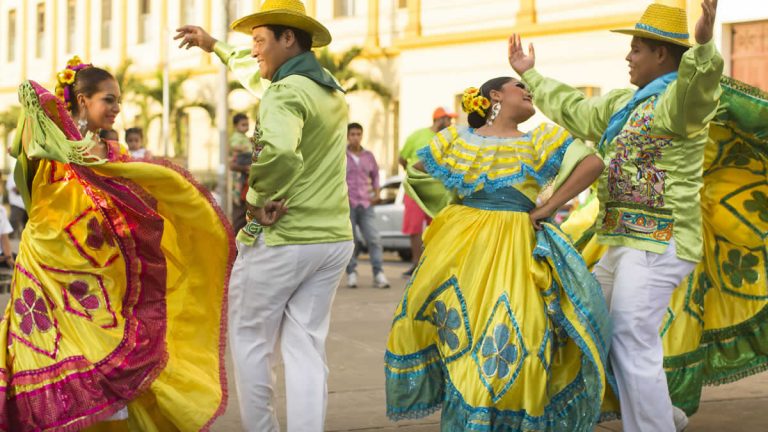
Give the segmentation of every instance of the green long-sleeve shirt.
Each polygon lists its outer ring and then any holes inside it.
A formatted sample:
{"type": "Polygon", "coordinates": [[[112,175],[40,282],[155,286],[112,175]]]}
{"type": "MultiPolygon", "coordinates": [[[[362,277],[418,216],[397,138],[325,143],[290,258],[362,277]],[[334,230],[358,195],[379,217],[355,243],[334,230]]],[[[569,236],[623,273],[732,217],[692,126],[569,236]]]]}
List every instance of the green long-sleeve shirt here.
{"type": "MultiPolygon", "coordinates": [[[[247,50],[237,50],[219,41],[215,47],[215,52],[247,89],[257,94],[264,88],[259,109],[259,137],[256,145],[263,148],[250,168],[249,187],[246,199],[253,206],[262,207],[267,201],[285,199],[288,211],[274,226],[264,228],[266,245],[304,244],[338,242],[352,239],[346,180],[346,137],[348,109],[342,92],[319,84],[306,76],[294,74],[268,84],[259,77],[256,62],[247,50]]],[[[248,237],[241,235],[237,238],[247,242],[248,237]]]]}
{"type": "MultiPolygon", "coordinates": [[[[597,222],[598,241],[603,244],[625,246],[658,253],[663,252],[674,237],[678,258],[697,262],[702,256],[701,210],[699,193],[703,184],[702,173],[704,150],[708,137],[708,123],[716,113],[720,92],[719,81],[723,67],[723,61],[712,42],[691,48],[685,53],[678,70],[678,77],[659,96],[652,96],[637,106],[619,134],[600,150],[607,168],[597,183],[601,207],[597,222]]],[[[547,116],[570,131],[576,137],[598,142],[609,122],[611,115],[626,105],[635,91],[631,89],[615,90],[602,97],[586,98],[581,91],[544,76],[532,69],[523,74],[523,79],[533,92],[536,105],[547,116]]]]}

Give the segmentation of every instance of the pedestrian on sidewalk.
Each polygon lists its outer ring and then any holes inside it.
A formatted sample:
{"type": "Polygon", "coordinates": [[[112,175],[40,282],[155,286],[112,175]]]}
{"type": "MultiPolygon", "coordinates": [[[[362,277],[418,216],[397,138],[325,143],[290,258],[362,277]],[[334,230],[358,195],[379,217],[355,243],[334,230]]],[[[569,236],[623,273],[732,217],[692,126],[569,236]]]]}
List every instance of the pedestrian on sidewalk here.
{"type": "Polygon", "coordinates": [[[374,279],[374,287],[387,289],[390,285],[383,271],[383,259],[379,233],[374,224],[375,218],[374,206],[378,203],[380,198],[379,168],[373,153],[362,147],[363,127],[358,123],[349,123],[347,130],[347,170],[346,179],[349,192],[350,215],[355,243],[355,248],[351,259],[346,268],[347,280],[347,286],[351,288],[357,287],[358,277],[356,270],[358,256],[360,252],[362,242],[364,241],[368,251],[372,267],[374,279]]]}
{"type": "Polygon", "coordinates": [[[672,405],[663,362],[664,356],[660,329],[675,289],[694,269],[702,257],[702,220],[700,194],[709,123],[717,113],[723,61],[712,40],[717,0],[702,0],[703,13],[696,25],[694,46],[690,48],[686,9],[651,3],[633,29],[615,31],[633,36],[627,58],[631,83],[638,89],[615,90],[600,98],[587,99],[580,90],[542,76],[534,69],[535,57],[532,45],[524,54],[519,35],[510,40],[509,62],[536,96],[536,104],[544,114],[579,137],[595,141],[600,154],[608,168],[600,178],[598,188],[602,219],[597,221],[597,242],[609,247],[593,270],[607,298],[614,327],[610,360],[616,376],[623,429],[627,432],[671,432],[683,430],[688,422],[685,412],[672,405]]]}
{"type": "Polygon", "coordinates": [[[238,236],[239,253],[233,271],[230,289],[230,335],[242,421],[247,431],[278,432],[279,427],[274,408],[274,349],[279,338],[285,373],[288,432],[323,432],[327,400],[327,373],[325,343],[329,328],[331,305],[345,267],[349,262],[353,249],[346,178],[346,144],[348,109],[342,89],[330,73],[321,67],[310,48],[329,45],[332,36],[323,25],[306,14],[303,4],[298,0],[265,0],[259,12],[234,21],[231,29],[252,36],[252,49],[237,50],[195,26],[182,26],[176,36],[184,47],[199,47],[207,52],[215,52],[249,90],[263,92],[259,108],[259,124],[246,198],[250,221],[238,236]],[[260,77],[271,82],[265,89],[260,88],[260,77]]]}
{"type": "MultiPolygon", "coordinates": [[[[417,151],[427,146],[437,133],[451,125],[457,114],[453,113],[442,107],[438,107],[434,111],[432,117],[432,126],[420,129],[408,136],[399,154],[399,162],[405,171],[418,161],[417,151]]],[[[421,256],[423,246],[422,241],[422,235],[426,227],[432,220],[409,195],[404,196],[404,211],[402,233],[410,237],[412,266],[402,276],[410,277],[418,264],[421,256]]]]}

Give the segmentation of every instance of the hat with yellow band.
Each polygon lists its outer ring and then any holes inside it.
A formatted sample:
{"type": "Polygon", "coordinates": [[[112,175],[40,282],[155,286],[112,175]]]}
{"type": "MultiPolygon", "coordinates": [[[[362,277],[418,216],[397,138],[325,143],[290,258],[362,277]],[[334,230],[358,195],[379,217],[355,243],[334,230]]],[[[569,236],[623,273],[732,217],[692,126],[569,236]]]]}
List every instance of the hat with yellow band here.
{"type": "Polygon", "coordinates": [[[690,47],[686,9],[668,6],[654,3],[648,6],[640,20],[633,29],[619,29],[611,31],[670,43],[686,47],[690,47]]]}
{"type": "Polygon", "coordinates": [[[251,35],[253,28],[268,25],[281,25],[296,28],[305,31],[312,36],[312,47],[320,47],[328,45],[331,41],[331,35],[327,28],[313,18],[307,15],[304,4],[299,0],[265,0],[259,12],[244,17],[237,20],[231,24],[231,29],[235,31],[251,35]]]}

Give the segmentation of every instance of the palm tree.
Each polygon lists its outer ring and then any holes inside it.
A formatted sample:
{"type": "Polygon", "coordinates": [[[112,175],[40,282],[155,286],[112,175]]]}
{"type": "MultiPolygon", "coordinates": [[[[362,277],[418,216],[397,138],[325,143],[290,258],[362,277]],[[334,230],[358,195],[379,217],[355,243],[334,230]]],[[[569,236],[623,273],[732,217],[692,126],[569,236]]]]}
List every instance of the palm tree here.
{"type": "Polygon", "coordinates": [[[20,113],[21,109],[18,105],[13,105],[6,110],[0,113],[0,128],[4,133],[8,133],[12,130],[16,128],[20,113]]]}
{"type": "MultiPolygon", "coordinates": [[[[183,83],[188,79],[190,74],[187,72],[176,75],[169,83],[168,93],[169,101],[169,113],[172,124],[172,132],[174,136],[174,152],[176,157],[186,156],[187,146],[184,130],[185,126],[184,121],[187,111],[191,108],[203,108],[209,116],[212,124],[215,120],[216,108],[212,103],[199,98],[193,101],[186,100],[183,88],[183,83]]],[[[142,84],[141,92],[146,95],[160,107],[163,103],[163,75],[162,70],[158,70],[155,75],[155,79],[148,85],[142,84]]],[[[161,117],[162,113],[155,113],[148,118],[150,122],[155,119],[161,117]]]]}
{"type": "MultiPolygon", "coordinates": [[[[157,70],[153,79],[148,83],[140,80],[128,72],[132,62],[128,60],[119,66],[115,72],[115,76],[121,86],[123,92],[130,101],[139,107],[139,124],[146,131],[151,123],[162,116],[161,110],[158,111],[152,108],[163,106],[163,75],[162,70],[157,70]]],[[[170,117],[172,124],[172,128],[174,151],[176,157],[186,156],[187,146],[184,120],[188,109],[193,108],[204,108],[213,123],[215,116],[215,105],[200,98],[193,101],[186,99],[182,86],[189,77],[189,73],[182,73],[176,75],[169,83],[169,97],[170,117]]]]}
{"type": "Polygon", "coordinates": [[[4,145],[7,141],[8,136],[17,126],[18,121],[21,111],[20,106],[14,105],[10,107],[5,111],[0,112],[0,138],[2,138],[2,142],[4,145]]]}
{"type": "Polygon", "coordinates": [[[146,88],[144,84],[129,71],[133,63],[131,59],[128,59],[120,64],[115,71],[114,75],[121,88],[124,99],[129,101],[138,107],[139,111],[138,120],[138,126],[142,128],[145,132],[147,131],[152,119],[149,96],[146,93],[146,88]]]}
{"type": "Polygon", "coordinates": [[[389,163],[385,162],[381,167],[386,167],[387,171],[393,173],[398,171],[397,157],[391,155],[396,155],[398,146],[396,132],[391,126],[392,114],[397,115],[394,110],[392,90],[384,83],[374,80],[352,68],[351,63],[361,56],[363,50],[359,47],[354,47],[337,54],[332,54],[326,47],[315,52],[320,64],[336,77],[344,90],[348,93],[360,91],[370,91],[378,97],[383,105],[384,115],[375,117],[369,126],[380,126],[385,134],[381,137],[385,153],[384,161],[390,159],[389,163]],[[384,124],[376,124],[380,121],[384,124]]]}
{"type": "Polygon", "coordinates": [[[315,52],[318,60],[322,67],[328,70],[339,82],[344,90],[348,93],[358,91],[370,91],[377,95],[386,107],[389,103],[392,97],[391,90],[384,84],[358,72],[350,67],[351,63],[362,54],[362,48],[358,47],[353,47],[345,51],[338,54],[334,54],[329,51],[327,46],[315,52]]]}

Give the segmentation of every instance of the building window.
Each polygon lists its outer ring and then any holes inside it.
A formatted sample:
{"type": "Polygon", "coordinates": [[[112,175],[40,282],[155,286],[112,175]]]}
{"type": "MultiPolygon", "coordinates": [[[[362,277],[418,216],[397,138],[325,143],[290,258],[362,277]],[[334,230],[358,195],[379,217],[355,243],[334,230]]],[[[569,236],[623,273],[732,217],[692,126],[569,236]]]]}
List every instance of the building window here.
{"type": "Polygon", "coordinates": [[[112,15],[112,0],[102,0],[101,3],[101,49],[106,49],[110,48],[111,44],[112,15]]]}
{"type": "Polygon", "coordinates": [[[356,10],[355,6],[356,0],[334,0],[335,6],[334,12],[335,17],[351,17],[356,15],[356,10]]]}
{"type": "Polygon", "coordinates": [[[44,3],[38,3],[36,11],[36,46],[35,53],[37,58],[41,58],[44,56],[45,42],[45,7],[44,3]]]}
{"type": "Polygon", "coordinates": [[[138,39],[138,43],[145,43],[151,39],[151,21],[150,12],[151,14],[150,0],[139,0],[139,8],[138,39]]]}
{"type": "Polygon", "coordinates": [[[180,20],[182,25],[193,24],[197,21],[197,0],[180,0],[179,11],[180,9],[180,20]]]}
{"type": "Polygon", "coordinates": [[[77,0],[67,0],[67,15],[66,46],[66,50],[68,54],[74,51],[74,45],[76,37],[76,6],[77,0]]]}
{"type": "Polygon", "coordinates": [[[15,61],[16,35],[16,10],[14,9],[8,11],[8,28],[7,51],[7,60],[9,63],[15,61]]]}

